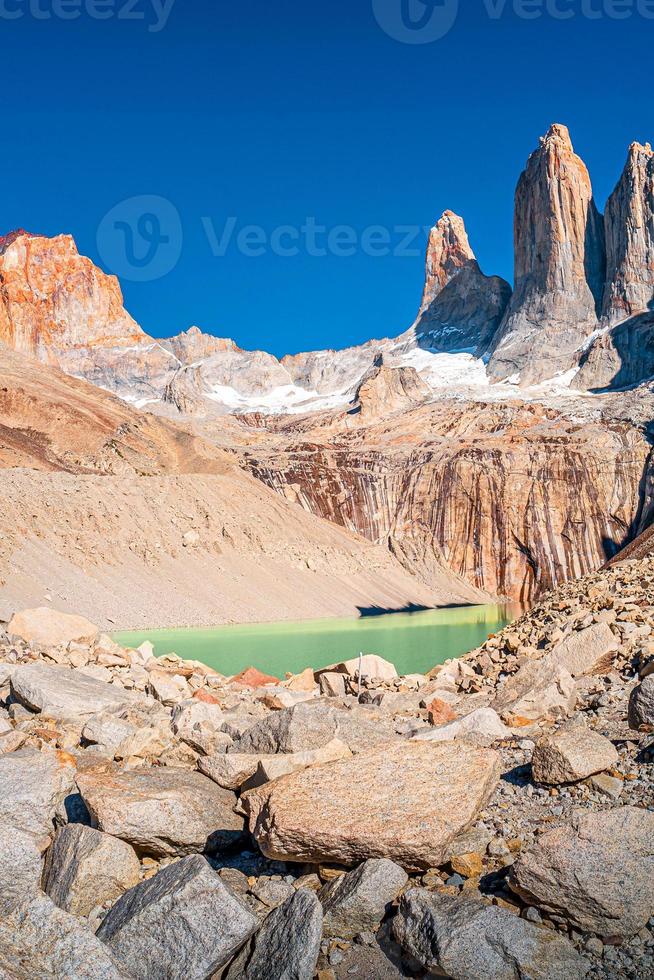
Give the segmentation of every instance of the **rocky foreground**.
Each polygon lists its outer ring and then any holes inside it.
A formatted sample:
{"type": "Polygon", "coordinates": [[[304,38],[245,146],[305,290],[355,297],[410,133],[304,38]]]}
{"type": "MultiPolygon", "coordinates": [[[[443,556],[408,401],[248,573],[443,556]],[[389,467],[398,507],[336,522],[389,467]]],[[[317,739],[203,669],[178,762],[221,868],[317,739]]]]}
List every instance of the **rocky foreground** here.
{"type": "Polygon", "coordinates": [[[12,978],[297,978],[445,976],[453,978],[654,978],[654,584],[654,557],[618,564],[547,595],[533,611],[470,655],[421,675],[398,678],[392,665],[372,655],[356,661],[278,681],[252,668],[232,679],[172,656],[155,659],[150,645],[125,651],[86,620],[39,609],[20,613],[0,633],[0,976],[12,978]]]}

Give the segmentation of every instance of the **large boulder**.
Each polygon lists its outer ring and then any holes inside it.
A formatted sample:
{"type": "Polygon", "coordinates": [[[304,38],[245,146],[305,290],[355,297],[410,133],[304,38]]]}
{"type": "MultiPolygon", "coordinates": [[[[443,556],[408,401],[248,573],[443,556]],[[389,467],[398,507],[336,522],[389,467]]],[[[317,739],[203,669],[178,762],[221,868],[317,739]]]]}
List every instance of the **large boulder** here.
{"type": "Polygon", "coordinates": [[[115,768],[82,773],[77,778],[79,790],[97,828],[131,844],[138,853],[158,857],[187,855],[198,852],[216,852],[231,846],[240,840],[243,830],[243,819],[234,813],[235,796],[198,773],[172,768],[159,768],[124,771],[115,768]]]}
{"type": "Polygon", "coordinates": [[[309,767],[350,758],[353,754],[345,743],[338,739],[334,739],[321,748],[305,752],[288,754],[279,754],[272,756],[261,756],[256,772],[248,783],[248,786],[262,785],[267,782],[309,767]]]}
{"type": "Polygon", "coordinates": [[[98,627],[82,617],[62,613],[47,607],[25,610],[14,615],[7,628],[8,635],[44,646],[56,647],[73,642],[80,643],[92,643],[100,633],[98,627]]]}
{"type": "Polygon", "coordinates": [[[119,710],[134,704],[138,697],[123,688],[89,676],[79,671],[60,666],[36,663],[15,668],[11,677],[11,691],[16,700],[31,710],[42,713],[55,720],[76,720],[110,710],[119,710]]]}
{"type": "Polygon", "coordinates": [[[323,908],[324,917],[323,932],[325,936],[352,939],[359,933],[376,932],[388,910],[408,882],[408,876],[402,868],[388,859],[370,859],[351,872],[325,884],[319,895],[323,908]]]}
{"type": "Polygon", "coordinates": [[[512,870],[511,887],[531,904],[566,918],[579,929],[607,937],[629,937],[641,930],[654,912],[654,813],[626,805],[607,812],[580,812],[575,815],[572,826],[559,827],[542,835],[534,846],[522,853],[512,870]]]}
{"type": "Polygon", "coordinates": [[[273,713],[250,728],[240,739],[236,751],[247,754],[266,754],[303,752],[320,748],[332,740],[336,735],[338,724],[335,710],[323,702],[308,702],[273,713]]]}
{"type": "Polygon", "coordinates": [[[511,726],[544,720],[551,720],[567,717],[575,708],[577,699],[575,682],[571,674],[565,667],[552,665],[545,659],[528,661],[514,674],[508,677],[500,687],[496,698],[491,707],[511,726]]]}
{"type": "Polygon", "coordinates": [[[649,674],[634,690],[631,695],[629,705],[629,726],[636,731],[642,728],[651,729],[654,725],[654,674],[649,674]]]}
{"type": "Polygon", "coordinates": [[[310,980],[314,977],[321,944],[323,918],[321,905],[314,893],[307,889],[299,889],[295,894],[270,914],[259,931],[230,967],[225,980],[310,980]]]}
{"type": "Polygon", "coordinates": [[[44,876],[44,890],[59,908],[80,916],[89,915],[92,910],[107,901],[113,901],[140,881],[140,864],[133,848],[128,844],[114,837],[80,824],[71,824],[60,829],[47,855],[44,876]]]}
{"type": "Polygon", "coordinates": [[[0,977],[12,980],[110,980],[126,980],[130,976],[122,970],[108,948],[74,916],[56,907],[48,897],[40,896],[25,902],[9,915],[0,917],[0,977]]]}
{"type": "Polygon", "coordinates": [[[336,861],[349,866],[371,858],[389,858],[409,870],[422,870],[442,864],[448,843],[471,825],[498,785],[500,773],[499,756],[491,750],[468,747],[405,741],[343,761],[300,771],[247,792],[241,799],[249,815],[250,829],[267,857],[302,862],[336,861]]]}
{"type": "Polygon", "coordinates": [[[536,745],[532,760],[533,777],[536,782],[553,785],[576,782],[611,768],[619,762],[619,755],[610,740],[580,724],[570,727],[564,727],[555,733],[542,737],[536,745]]]}
{"type": "Polygon", "coordinates": [[[25,748],[7,755],[0,757],[0,826],[13,827],[33,836],[41,850],[45,850],[54,834],[53,822],[56,814],[62,811],[64,801],[74,790],[75,785],[73,759],[65,753],[45,752],[25,748]]]}
{"type": "Polygon", "coordinates": [[[256,930],[259,921],[229,889],[204,858],[196,855],[170,865],[129,891],[115,904],[101,924],[97,934],[124,968],[127,975],[138,980],[149,980],[160,977],[182,977],[186,980],[207,980],[230,960],[256,930]]]}
{"type": "Polygon", "coordinates": [[[515,980],[521,978],[532,980],[576,980],[586,975],[590,966],[568,941],[555,932],[539,928],[503,909],[487,905],[472,898],[446,896],[420,889],[412,889],[402,897],[399,912],[392,926],[396,940],[427,969],[455,980],[480,980],[487,977],[493,980],[515,980]]]}
{"type": "Polygon", "coordinates": [[[546,658],[550,665],[564,667],[574,678],[599,673],[608,672],[611,668],[620,644],[607,622],[600,622],[570,635],[558,643],[546,658]]]}

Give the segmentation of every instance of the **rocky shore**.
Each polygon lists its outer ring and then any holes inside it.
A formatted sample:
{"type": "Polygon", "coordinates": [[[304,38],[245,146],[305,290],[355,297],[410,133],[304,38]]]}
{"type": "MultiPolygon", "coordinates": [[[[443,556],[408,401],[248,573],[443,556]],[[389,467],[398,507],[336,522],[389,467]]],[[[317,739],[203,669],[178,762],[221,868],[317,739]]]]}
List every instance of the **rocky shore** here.
{"type": "Polygon", "coordinates": [[[86,620],[45,610],[26,610],[0,629],[0,976],[11,978],[249,978],[378,978],[444,976],[455,978],[654,978],[654,557],[622,562],[548,594],[527,615],[465,657],[422,675],[399,677],[392,665],[371,654],[358,660],[278,680],[252,668],[231,679],[175,656],[156,658],[150,645],[124,650],[86,620]]]}

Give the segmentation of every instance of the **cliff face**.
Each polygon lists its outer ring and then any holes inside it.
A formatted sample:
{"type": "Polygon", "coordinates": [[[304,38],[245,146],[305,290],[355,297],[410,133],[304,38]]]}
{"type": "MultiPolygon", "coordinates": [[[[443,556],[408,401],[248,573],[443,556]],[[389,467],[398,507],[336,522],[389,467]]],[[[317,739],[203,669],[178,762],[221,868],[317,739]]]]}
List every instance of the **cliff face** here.
{"type": "Polygon", "coordinates": [[[649,144],[634,143],[630,148],[624,171],[607,204],[605,219],[607,255],[607,279],[603,303],[602,318],[605,323],[612,325],[654,308],[654,152],[649,144]]]}
{"type": "Polygon", "coordinates": [[[515,208],[515,291],[493,345],[488,374],[496,381],[517,375],[524,386],[566,372],[577,364],[580,350],[597,326],[604,284],[605,252],[603,221],[594,203],[590,178],[584,162],[574,153],[567,127],[555,125],[541,141],[540,148],[531,156],[517,186],[515,208]]]}
{"type": "Polygon", "coordinates": [[[537,404],[504,403],[482,406],[451,401],[419,407],[400,415],[344,433],[334,421],[328,429],[308,420],[279,422],[259,446],[243,451],[244,462],[255,476],[312,512],[386,545],[404,564],[427,580],[443,565],[479,589],[525,601],[545,589],[601,566],[634,532],[641,505],[641,480],[651,447],[643,433],[626,423],[562,417],[560,412],[537,404]]]}
{"type": "Polygon", "coordinates": [[[580,389],[625,388],[654,376],[654,153],[649,145],[634,143],[630,148],[625,169],[608,203],[606,212],[607,280],[603,301],[602,332],[592,342],[583,357],[580,371],[573,384],[580,389]]]}

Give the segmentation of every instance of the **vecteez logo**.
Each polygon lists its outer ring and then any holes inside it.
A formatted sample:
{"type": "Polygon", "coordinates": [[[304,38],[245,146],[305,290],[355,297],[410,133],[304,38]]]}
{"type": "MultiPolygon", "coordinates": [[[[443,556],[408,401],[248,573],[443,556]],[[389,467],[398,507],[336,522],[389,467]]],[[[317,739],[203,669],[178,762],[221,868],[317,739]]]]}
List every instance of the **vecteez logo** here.
{"type": "Polygon", "coordinates": [[[433,43],[445,37],[455,24],[459,9],[459,0],[372,0],[374,15],[381,28],[392,38],[403,43],[416,45],[433,43]]]}
{"type": "Polygon", "coordinates": [[[162,278],[175,268],[181,254],[183,238],[182,225],[179,213],[173,204],[162,196],[142,195],[120,202],[107,213],[98,227],[97,238],[98,251],[105,265],[120,278],[136,282],[147,282],[162,278]]]}

